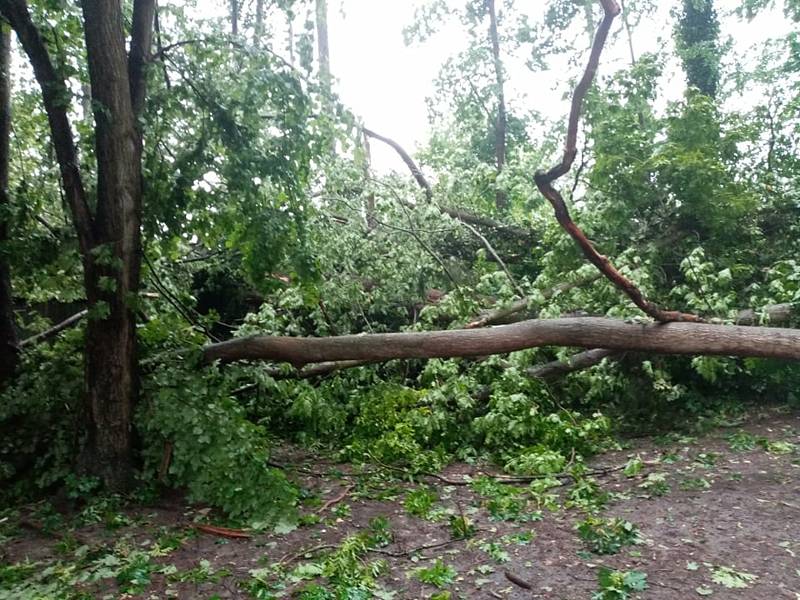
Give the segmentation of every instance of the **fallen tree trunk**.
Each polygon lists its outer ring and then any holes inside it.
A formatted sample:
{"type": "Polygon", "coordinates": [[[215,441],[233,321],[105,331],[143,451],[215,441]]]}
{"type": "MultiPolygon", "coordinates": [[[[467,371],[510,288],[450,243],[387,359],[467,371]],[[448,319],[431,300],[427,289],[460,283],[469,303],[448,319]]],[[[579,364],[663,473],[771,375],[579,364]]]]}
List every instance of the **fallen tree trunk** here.
{"type": "MultiPolygon", "coordinates": [[[[622,355],[625,351],[598,348],[577,353],[571,356],[565,361],[558,360],[540,364],[527,369],[527,374],[533,377],[543,379],[554,379],[571,373],[589,368],[601,363],[606,358],[615,359],[622,355]]],[[[766,322],[773,324],[783,324],[789,322],[797,313],[797,305],[792,303],[767,305],[760,310],[752,309],[745,309],[738,312],[736,325],[752,325],[759,322],[762,316],[766,322]]]]}
{"type": "Polygon", "coordinates": [[[355,335],[320,338],[257,336],[244,337],[206,346],[203,351],[204,361],[226,363],[242,360],[263,360],[289,362],[298,369],[309,363],[350,360],[386,361],[391,359],[469,357],[506,353],[541,346],[563,346],[649,352],[665,354],[740,356],[800,360],[800,330],[793,329],[718,325],[682,322],[637,324],[606,318],[585,317],[527,321],[486,329],[355,335]]]}

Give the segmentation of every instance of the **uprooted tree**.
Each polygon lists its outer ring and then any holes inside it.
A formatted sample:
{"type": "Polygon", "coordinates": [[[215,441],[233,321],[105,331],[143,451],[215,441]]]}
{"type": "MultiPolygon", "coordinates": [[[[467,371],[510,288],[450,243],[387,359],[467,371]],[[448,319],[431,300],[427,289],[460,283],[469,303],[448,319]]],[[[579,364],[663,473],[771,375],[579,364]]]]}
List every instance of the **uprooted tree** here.
{"type": "MultiPolygon", "coordinates": [[[[474,43],[442,68],[431,103],[434,115],[430,142],[414,157],[390,136],[361,124],[334,96],[324,1],[271,6],[233,2],[222,18],[206,21],[148,0],[127,3],[83,1],[80,9],[24,0],[0,0],[0,13],[15,32],[38,88],[21,76],[14,80],[8,178],[0,152],[0,354],[7,391],[0,413],[2,428],[29,433],[36,441],[0,446],[0,461],[12,482],[39,468],[44,486],[64,479],[64,457],[80,454],[80,470],[119,490],[132,483],[135,433],[140,433],[145,469],[189,486],[193,493],[235,512],[248,510],[209,483],[238,470],[263,483],[266,452],[262,424],[319,436],[366,430],[364,413],[387,408],[415,417],[379,438],[408,457],[422,455],[423,444],[452,450],[463,437],[484,444],[510,465],[527,452],[568,453],[582,425],[550,436],[536,406],[552,401],[555,392],[604,399],[645,380],[674,399],[690,388],[677,379],[731,382],[764,364],[776,365],[782,382],[796,377],[792,363],[737,363],[724,357],[800,360],[800,330],[792,328],[800,295],[796,144],[793,136],[795,89],[774,87],[792,67],[767,54],[749,79],[774,91],[747,115],[725,115],[712,96],[720,93],[718,25],[711,1],[704,11],[685,10],[675,32],[691,88],[662,115],[653,108],[665,57],[631,54],[632,65],[593,85],[620,8],[614,0],[601,0],[585,12],[556,0],[536,27],[505,3],[476,1],[459,11],[439,2],[420,14],[407,36],[422,42],[447,18],[458,20],[474,43]],[[565,142],[554,125],[518,104],[504,56],[526,45],[534,70],[555,52],[578,50],[560,38],[582,18],[595,31],[587,62],[572,93],[565,142]],[[374,174],[364,138],[392,147],[411,176],[374,174]],[[601,364],[599,375],[579,374],[557,392],[539,382],[601,364]],[[425,430],[415,409],[426,402],[440,410],[425,430]],[[659,363],[661,354],[691,356],[691,361],[659,363]],[[74,314],[45,314],[51,305],[68,306],[74,314]],[[395,359],[451,359],[475,360],[388,363],[395,359]],[[287,38],[284,54],[267,40],[287,38]],[[711,59],[692,45],[713,46],[711,59]],[[556,347],[586,349],[571,357],[556,347]],[[8,326],[15,312],[21,332],[8,326]]],[[[602,429],[555,402],[552,414],[602,429]]]]}

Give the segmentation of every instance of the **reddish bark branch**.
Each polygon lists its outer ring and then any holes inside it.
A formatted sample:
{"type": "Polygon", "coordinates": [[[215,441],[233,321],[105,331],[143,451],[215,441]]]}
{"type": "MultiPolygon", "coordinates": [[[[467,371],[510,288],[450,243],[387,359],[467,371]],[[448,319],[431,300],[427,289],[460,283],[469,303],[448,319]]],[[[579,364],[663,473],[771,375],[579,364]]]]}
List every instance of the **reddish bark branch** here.
{"type": "Polygon", "coordinates": [[[614,267],[608,258],[600,254],[583,232],[572,220],[562,196],[552,185],[554,181],[569,172],[576,158],[578,129],[583,102],[597,71],[600,57],[613,21],[620,11],[616,0],[600,0],[605,12],[604,17],[597,31],[585,71],[574,91],[568,123],[567,137],[562,161],[546,172],[536,172],[535,181],[540,191],[553,207],[556,219],[564,230],[574,239],[587,259],[597,267],[599,271],[630,298],[644,313],[661,322],[679,321],[690,322],[702,322],[701,318],[695,315],[661,309],[655,304],[647,300],[637,286],[614,267]]]}

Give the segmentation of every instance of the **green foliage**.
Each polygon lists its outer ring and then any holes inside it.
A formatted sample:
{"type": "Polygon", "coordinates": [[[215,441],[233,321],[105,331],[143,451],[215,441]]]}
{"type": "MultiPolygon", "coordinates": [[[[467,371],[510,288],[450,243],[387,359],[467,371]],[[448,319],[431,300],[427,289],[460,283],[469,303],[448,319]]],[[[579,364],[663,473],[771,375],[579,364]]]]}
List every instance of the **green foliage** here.
{"type": "Polygon", "coordinates": [[[645,481],[638,485],[642,489],[648,494],[652,496],[661,496],[665,495],[670,491],[670,487],[666,479],[666,475],[663,473],[649,473],[645,481]]]}
{"type": "Polygon", "coordinates": [[[748,588],[750,584],[757,580],[758,576],[748,573],[738,571],[731,567],[723,566],[712,567],[712,581],[729,589],[741,589],[748,588]]]}
{"type": "Polygon", "coordinates": [[[439,588],[445,587],[453,582],[457,574],[456,569],[451,566],[445,564],[441,559],[437,559],[431,566],[418,569],[415,573],[417,579],[423,583],[429,584],[439,588]]]}
{"type": "Polygon", "coordinates": [[[0,495],[0,499],[6,502],[16,501],[51,489],[69,478],[71,494],[81,494],[91,491],[92,481],[78,479],[72,473],[72,465],[79,441],[77,417],[81,409],[83,386],[83,369],[81,364],[82,332],[77,330],[64,335],[51,346],[42,345],[24,355],[17,379],[0,396],[0,495]]]}
{"type": "Polygon", "coordinates": [[[408,492],[405,498],[404,505],[407,512],[412,515],[423,518],[428,518],[433,507],[438,498],[434,492],[423,488],[419,488],[408,492]]]}
{"type": "Polygon", "coordinates": [[[597,554],[615,554],[620,551],[622,547],[633,544],[637,544],[641,541],[638,530],[634,524],[618,518],[604,519],[598,517],[590,516],[578,523],[576,527],[580,537],[591,551],[597,554]]]}
{"type": "Polygon", "coordinates": [[[647,590],[647,574],[637,571],[628,571],[624,572],[612,570],[606,567],[601,567],[598,572],[598,577],[599,591],[592,595],[592,600],[626,600],[631,597],[632,593],[647,590]]]}
{"type": "Polygon", "coordinates": [[[251,522],[269,523],[277,521],[292,513],[297,493],[282,472],[267,465],[269,455],[266,430],[248,421],[243,410],[230,396],[233,383],[212,367],[199,376],[193,368],[182,365],[160,365],[146,381],[145,393],[147,400],[141,404],[136,420],[145,443],[145,475],[153,477],[162,463],[165,443],[172,447],[169,474],[171,483],[187,487],[192,499],[213,504],[223,509],[230,517],[251,522]]]}

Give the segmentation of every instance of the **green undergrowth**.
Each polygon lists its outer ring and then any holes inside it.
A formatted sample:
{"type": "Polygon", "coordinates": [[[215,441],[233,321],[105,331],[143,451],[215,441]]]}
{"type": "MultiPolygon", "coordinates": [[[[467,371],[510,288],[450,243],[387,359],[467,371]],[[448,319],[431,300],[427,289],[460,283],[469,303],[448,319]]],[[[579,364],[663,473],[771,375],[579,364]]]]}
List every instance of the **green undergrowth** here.
{"type": "MultiPolygon", "coordinates": [[[[165,355],[161,351],[145,362],[140,400],[135,417],[141,460],[139,476],[142,487],[152,490],[165,486],[185,490],[191,500],[220,508],[232,523],[264,528],[296,520],[298,490],[282,470],[270,466],[270,448],[276,443],[289,442],[327,455],[336,460],[367,463],[415,475],[438,471],[452,461],[489,462],[513,475],[545,477],[568,472],[578,477],[569,497],[574,506],[595,505],[602,496],[580,472],[587,458],[618,445],[615,436],[621,426],[646,426],[653,421],[636,417],[646,407],[665,403],[675,414],[672,431],[684,424],[696,433],[718,426],[739,426],[750,409],[731,394],[703,406],[700,387],[677,384],[663,363],[645,363],[641,370],[648,378],[633,382],[620,376],[619,366],[603,365],[552,385],[527,376],[526,369],[541,358],[540,351],[532,350],[478,360],[430,360],[426,362],[397,362],[349,369],[315,381],[276,378],[257,365],[202,366],[191,353],[165,355]],[[648,388],[658,392],[648,401],[643,397],[648,388]]],[[[60,490],[94,492],[97,483],[72,471],[82,440],[77,423],[81,410],[82,370],[80,362],[82,332],[74,330],[28,354],[15,384],[2,393],[0,405],[0,495],[5,503],[15,503],[60,490]]],[[[167,347],[184,347],[198,341],[198,335],[169,321],[153,321],[140,331],[144,353],[167,347]]],[[[499,514],[513,514],[516,509],[512,494],[492,508],[499,514]]],[[[743,449],[766,442],[742,436],[731,438],[731,445],[743,449]]],[[[537,499],[543,509],[553,502],[543,479],[537,499]]],[[[733,386],[733,381],[720,377],[715,385],[733,386]]]]}

